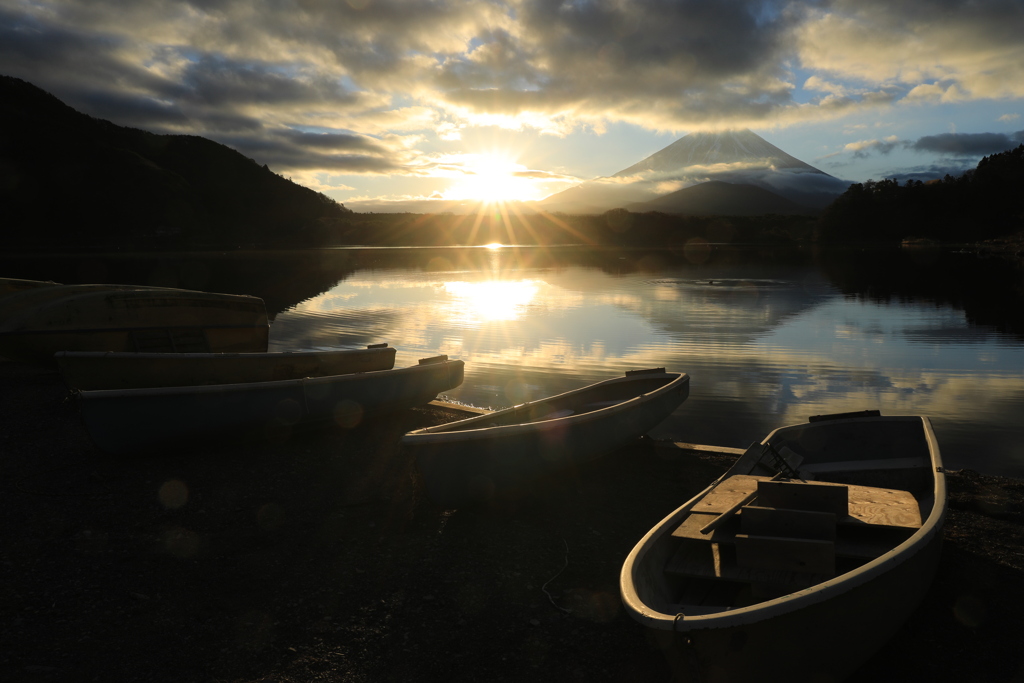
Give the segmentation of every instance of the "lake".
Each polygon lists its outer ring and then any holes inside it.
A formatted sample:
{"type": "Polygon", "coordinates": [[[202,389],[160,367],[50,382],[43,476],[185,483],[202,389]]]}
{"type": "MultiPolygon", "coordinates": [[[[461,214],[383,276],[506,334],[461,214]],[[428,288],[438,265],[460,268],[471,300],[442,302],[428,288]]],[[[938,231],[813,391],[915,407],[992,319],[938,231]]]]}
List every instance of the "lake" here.
{"type": "Polygon", "coordinates": [[[397,348],[397,366],[415,364],[419,358],[442,354],[466,360],[465,383],[446,397],[475,406],[499,408],[583,386],[636,368],[661,367],[691,375],[691,396],[652,436],[696,443],[743,448],[778,426],[805,421],[811,415],[878,408],[884,415],[919,414],[931,417],[947,466],[1024,478],[1024,271],[1018,263],[943,250],[890,250],[738,249],[699,244],[676,250],[595,250],[583,248],[523,248],[333,249],[307,252],[19,257],[0,259],[6,275],[67,282],[112,281],[175,286],[261,295],[273,315],[270,350],[352,348],[384,341],[397,348]]]}

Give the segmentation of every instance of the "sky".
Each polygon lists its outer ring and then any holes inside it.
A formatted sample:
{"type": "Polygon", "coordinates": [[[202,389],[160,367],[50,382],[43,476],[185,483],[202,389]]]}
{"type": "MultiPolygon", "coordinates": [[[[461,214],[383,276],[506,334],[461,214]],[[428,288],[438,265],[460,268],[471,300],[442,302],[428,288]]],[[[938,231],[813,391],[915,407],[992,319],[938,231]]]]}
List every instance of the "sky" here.
{"type": "Polygon", "coordinates": [[[356,211],[422,210],[441,200],[475,202],[538,200],[592,178],[613,175],[689,133],[747,127],[786,152],[836,177],[852,182],[959,175],[986,156],[1024,143],[1024,3],[1020,0],[566,0],[130,0],[0,0],[0,73],[30,81],[83,113],[157,133],[201,135],[231,147],[283,176],[328,195],[356,211]]]}

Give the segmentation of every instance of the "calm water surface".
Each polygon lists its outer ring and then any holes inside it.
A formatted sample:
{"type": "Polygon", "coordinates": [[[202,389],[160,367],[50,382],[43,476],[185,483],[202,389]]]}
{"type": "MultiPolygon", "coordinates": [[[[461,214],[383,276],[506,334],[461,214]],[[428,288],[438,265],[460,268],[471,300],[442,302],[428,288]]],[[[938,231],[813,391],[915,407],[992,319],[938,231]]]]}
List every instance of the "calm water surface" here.
{"type": "Polygon", "coordinates": [[[252,294],[263,297],[272,315],[271,349],[353,348],[384,341],[397,348],[397,365],[414,365],[418,359],[443,353],[466,361],[465,383],[447,396],[470,405],[497,408],[565,391],[640,368],[661,367],[691,375],[691,397],[653,435],[691,442],[743,448],[778,426],[806,421],[810,415],[877,408],[884,414],[922,414],[932,418],[947,467],[1024,477],[1024,269],[1017,263],[948,252],[861,252],[686,250],[596,252],[584,249],[342,249],[311,252],[132,255],[79,255],[0,258],[6,276],[73,282],[123,282],[252,294]]]}
{"type": "Polygon", "coordinates": [[[397,365],[414,365],[419,358],[441,353],[466,361],[465,383],[447,396],[477,406],[497,408],[575,388],[638,368],[661,367],[691,375],[691,396],[653,435],[698,443],[744,447],[778,426],[805,421],[810,415],[876,408],[884,414],[922,414],[932,418],[947,466],[1024,477],[1024,341],[1015,331],[969,320],[970,302],[944,292],[915,294],[914,272],[907,291],[854,293],[859,277],[887,279],[885,269],[905,266],[865,256],[862,268],[875,272],[850,277],[811,258],[726,260],[646,257],[637,259],[608,257],[596,265],[568,257],[555,261],[508,248],[462,258],[458,252],[433,252],[395,267],[386,256],[376,264],[356,269],[322,293],[278,313],[271,327],[271,347],[278,350],[387,342],[398,349],[397,365]]]}

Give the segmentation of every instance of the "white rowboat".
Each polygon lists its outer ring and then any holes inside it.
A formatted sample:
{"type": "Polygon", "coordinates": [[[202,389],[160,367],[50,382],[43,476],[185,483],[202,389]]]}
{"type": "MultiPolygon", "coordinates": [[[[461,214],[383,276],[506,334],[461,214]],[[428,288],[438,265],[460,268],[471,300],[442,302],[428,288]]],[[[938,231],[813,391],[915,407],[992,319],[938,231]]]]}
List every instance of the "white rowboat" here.
{"type": "Polygon", "coordinates": [[[817,417],[807,423],[776,429],[762,443],[753,445],[724,476],[667,516],[636,545],[625,561],[619,581],[626,612],[651,631],[668,658],[677,679],[700,681],[842,681],[891,638],[922,600],[937,569],[946,509],[946,485],[938,445],[927,417],[886,417],[871,412],[817,417]]]}

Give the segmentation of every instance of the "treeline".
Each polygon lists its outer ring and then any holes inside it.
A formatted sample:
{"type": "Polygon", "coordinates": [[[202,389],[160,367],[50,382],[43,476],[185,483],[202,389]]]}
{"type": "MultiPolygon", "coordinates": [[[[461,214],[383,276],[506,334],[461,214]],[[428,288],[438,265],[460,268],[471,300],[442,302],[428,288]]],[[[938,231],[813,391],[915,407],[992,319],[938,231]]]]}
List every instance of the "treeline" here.
{"type": "Polygon", "coordinates": [[[615,209],[599,215],[574,215],[535,213],[469,214],[348,214],[334,225],[332,240],[340,244],[399,246],[487,245],[491,243],[533,245],[585,244],[597,246],[628,246],[663,247],[682,246],[695,240],[714,243],[743,243],[776,244],[812,239],[816,219],[805,216],[716,217],[702,216],[682,216],[655,212],[632,213],[623,209],[615,209]]]}
{"type": "Polygon", "coordinates": [[[161,135],[124,127],[77,112],[44,91],[20,79],[0,75],[0,222],[3,247],[84,248],[102,246],[195,248],[234,245],[283,246],[324,243],[331,225],[349,211],[332,199],[293,182],[224,145],[197,136],[161,135]]]}
{"type": "Polygon", "coordinates": [[[526,214],[478,215],[422,214],[348,214],[333,225],[327,239],[346,244],[405,246],[508,244],[589,244],[603,246],[681,246],[696,240],[717,243],[773,245],[804,242],[894,244],[915,239],[969,244],[1024,232],[1024,144],[1014,149],[983,158],[976,168],[960,175],[927,182],[911,180],[902,185],[892,179],[853,184],[818,217],[769,215],[752,217],[690,216],[654,212],[634,213],[619,208],[599,215],[526,214]]]}
{"type": "Polygon", "coordinates": [[[909,180],[901,186],[896,180],[871,181],[853,185],[827,208],[820,220],[819,238],[827,242],[852,242],[893,243],[912,238],[949,242],[971,243],[1014,234],[1024,230],[1024,144],[1014,149],[983,158],[976,168],[956,177],[947,174],[943,179],[926,182],[909,180]]]}

